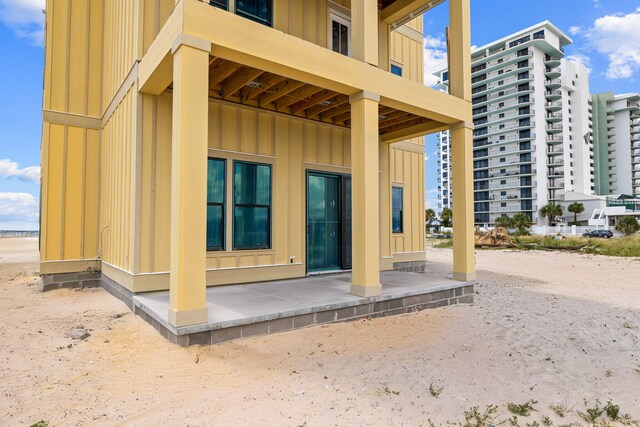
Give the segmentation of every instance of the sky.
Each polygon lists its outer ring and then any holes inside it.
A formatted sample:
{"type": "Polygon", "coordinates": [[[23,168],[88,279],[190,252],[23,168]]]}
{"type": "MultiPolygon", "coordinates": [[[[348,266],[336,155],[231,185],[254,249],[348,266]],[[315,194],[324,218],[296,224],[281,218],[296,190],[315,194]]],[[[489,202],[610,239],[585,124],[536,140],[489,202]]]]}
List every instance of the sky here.
{"type": "MultiPolygon", "coordinates": [[[[38,228],[42,90],[43,62],[43,10],[45,0],[0,0],[0,81],[5,82],[0,99],[0,229],[34,230],[38,228]]],[[[566,48],[567,55],[584,63],[591,69],[591,93],[610,91],[621,93],[640,91],[640,0],[547,0],[525,1],[503,0],[472,0],[472,44],[480,46],[542,21],[549,20],[572,38],[575,42],[566,48]]],[[[431,71],[446,63],[444,30],[448,23],[448,6],[446,2],[425,14],[425,84],[434,84],[431,71]]],[[[425,160],[427,207],[437,207],[435,137],[430,135],[427,139],[425,160]]]]}
{"type": "MultiPolygon", "coordinates": [[[[566,57],[582,62],[590,71],[590,93],[613,92],[617,93],[640,92],[640,0],[537,0],[533,1],[497,0],[471,0],[471,20],[472,46],[482,46],[543,21],[548,20],[571,38],[574,42],[565,48],[566,57]]],[[[424,14],[425,64],[425,84],[432,85],[437,81],[431,74],[437,69],[446,67],[446,55],[445,28],[449,22],[447,1],[445,3],[424,14]]],[[[426,175],[426,207],[437,210],[437,160],[435,135],[426,137],[425,159],[426,175]]]]}

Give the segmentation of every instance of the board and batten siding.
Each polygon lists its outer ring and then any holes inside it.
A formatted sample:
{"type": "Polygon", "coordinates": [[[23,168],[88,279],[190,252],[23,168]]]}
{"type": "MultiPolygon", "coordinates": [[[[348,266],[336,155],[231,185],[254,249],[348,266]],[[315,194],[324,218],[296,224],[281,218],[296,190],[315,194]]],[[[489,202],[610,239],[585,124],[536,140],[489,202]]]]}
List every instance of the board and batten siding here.
{"type": "Polygon", "coordinates": [[[41,160],[42,173],[41,190],[41,272],[65,272],[65,267],[56,262],[61,261],[83,269],[91,265],[81,262],[85,260],[95,260],[99,254],[98,239],[99,158],[101,102],[103,1],[51,0],[47,2],[45,42],[45,59],[43,101],[43,116],[41,160]]]}

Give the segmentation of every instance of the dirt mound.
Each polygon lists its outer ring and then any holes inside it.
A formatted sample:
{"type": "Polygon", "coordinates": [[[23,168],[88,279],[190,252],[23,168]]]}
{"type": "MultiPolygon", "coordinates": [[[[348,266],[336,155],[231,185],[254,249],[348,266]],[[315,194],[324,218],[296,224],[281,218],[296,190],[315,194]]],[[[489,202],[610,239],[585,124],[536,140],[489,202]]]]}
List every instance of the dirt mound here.
{"type": "Polygon", "coordinates": [[[509,234],[506,228],[502,227],[497,227],[493,229],[486,232],[483,232],[476,228],[475,235],[475,244],[481,246],[515,246],[515,240],[509,234]]]}

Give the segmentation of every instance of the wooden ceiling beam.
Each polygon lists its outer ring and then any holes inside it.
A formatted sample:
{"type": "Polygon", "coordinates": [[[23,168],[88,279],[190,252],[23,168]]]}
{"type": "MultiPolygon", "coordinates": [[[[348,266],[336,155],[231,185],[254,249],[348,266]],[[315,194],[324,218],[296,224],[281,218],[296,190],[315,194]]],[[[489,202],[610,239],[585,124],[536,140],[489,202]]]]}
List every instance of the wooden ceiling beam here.
{"type": "Polygon", "coordinates": [[[349,112],[350,114],[350,105],[348,102],[347,105],[343,104],[339,106],[336,106],[326,112],[321,114],[320,119],[324,121],[332,119],[337,116],[344,113],[349,112]]]}
{"type": "Polygon", "coordinates": [[[388,106],[380,106],[379,109],[379,115],[385,115],[395,111],[398,111],[388,106]]]}
{"type": "Polygon", "coordinates": [[[272,88],[261,95],[259,103],[261,107],[269,104],[276,101],[297,89],[305,85],[304,83],[293,80],[288,79],[276,85],[272,88]]]}
{"type": "Polygon", "coordinates": [[[307,100],[298,102],[291,107],[292,114],[297,114],[298,112],[305,111],[310,108],[314,107],[322,102],[326,101],[336,96],[335,92],[326,89],[317,93],[312,96],[307,100]]]}
{"type": "Polygon", "coordinates": [[[381,121],[379,124],[379,128],[381,129],[398,124],[408,122],[413,120],[418,117],[416,116],[411,114],[405,113],[404,115],[394,118],[386,120],[381,121]]]}
{"type": "Polygon", "coordinates": [[[259,86],[255,87],[248,88],[245,90],[243,90],[243,94],[242,98],[243,102],[251,101],[259,96],[259,95],[285,80],[285,77],[273,74],[265,73],[258,79],[259,86]]]}
{"type": "Polygon", "coordinates": [[[222,91],[222,95],[224,99],[228,99],[234,95],[243,88],[249,83],[265,72],[257,69],[249,68],[245,68],[239,72],[234,75],[224,86],[222,91]]]}
{"type": "Polygon", "coordinates": [[[312,85],[305,85],[296,90],[291,92],[277,101],[276,104],[276,109],[281,110],[294,104],[321,91],[322,89],[312,85]]]}
{"type": "Polygon", "coordinates": [[[310,117],[318,115],[324,112],[329,110],[343,105],[349,102],[349,97],[344,95],[340,95],[332,99],[328,100],[332,103],[325,105],[321,104],[307,110],[306,114],[310,117]]]}
{"type": "Polygon", "coordinates": [[[228,61],[224,61],[219,65],[214,68],[210,74],[209,79],[209,84],[210,88],[214,88],[238,69],[241,65],[228,61]]]}
{"type": "Polygon", "coordinates": [[[334,118],[334,122],[337,123],[343,123],[351,117],[351,110],[347,111],[335,116],[334,118]]]}
{"type": "Polygon", "coordinates": [[[380,129],[380,134],[392,132],[406,128],[408,128],[428,122],[429,120],[425,118],[417,116],[411,120],[406,122],[385,127],[380,129]]]}

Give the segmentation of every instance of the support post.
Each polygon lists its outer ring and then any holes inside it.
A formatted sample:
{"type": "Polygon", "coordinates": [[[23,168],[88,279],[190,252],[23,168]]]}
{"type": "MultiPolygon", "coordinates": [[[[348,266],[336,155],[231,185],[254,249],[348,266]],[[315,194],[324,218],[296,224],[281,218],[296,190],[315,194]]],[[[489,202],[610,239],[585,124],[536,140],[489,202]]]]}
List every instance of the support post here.
{"type": "Polygon", "coordinates": [[[470,24],[470,0],[450,0],[450,22],[448,48],[450,94],[458,98],[471,101],[471,47],[470,24]]]}
{"type": "Polygon", "coordinates": [[[351,4],[352,12],[352,54],[354,58],[377,67],[379,65],[378,36],[378,28],[379,24],[378,15],[378,4],[377,0],[352,0],[351,4]]]}
{"type": "Polygon", "coordinates": [[[177,43],[173,49],[173,97],[172,142],[170,245],[170,300],[168,317],[171,324],[177,327],[205,323],[208,317],[206,299],[206,203],[207,181],[208,125],[208,74],[209,52],[190,45],[177,43]]]}
{"type": "Polygon", "coordinates": [[[471,126],[460,123],[459,125],[451,127],[451,151],[452,185],[453,235],[453,280],[471,281],[476,279],[475,262],[474,219],[473,180],[473,131],[471,126]]]}
{"type": "Polygon", "coordinates": [[[363,297],[377,296],[381,294],[380,273],[380,219],[379,194],[380,190],[379,177],[379,149],[378,108],[380,97],[376,94],[364,91],[350,96],[351,108],[351,151],[352,173],[352,202],[353,228],[352,241],[353,257],[351,293],[363,297]]]}

